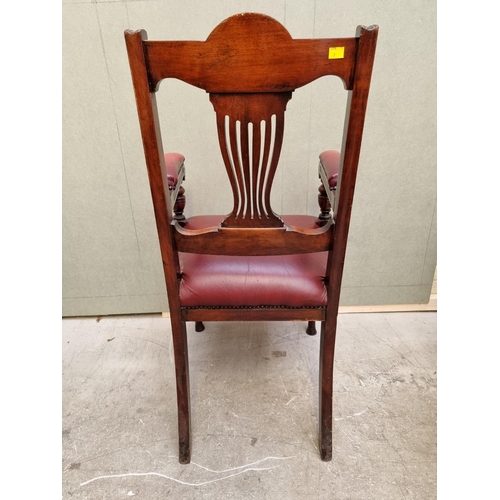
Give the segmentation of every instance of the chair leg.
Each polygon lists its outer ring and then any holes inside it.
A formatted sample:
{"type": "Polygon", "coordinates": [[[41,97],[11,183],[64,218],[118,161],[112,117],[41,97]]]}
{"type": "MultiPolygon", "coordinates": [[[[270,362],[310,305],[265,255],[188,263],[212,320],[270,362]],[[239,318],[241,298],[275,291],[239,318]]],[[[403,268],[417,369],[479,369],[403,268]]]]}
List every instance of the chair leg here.
{"type": "Polygon", "coordinates": [[[205,330],[205,326],[204,326],[203,322],[200,321],[196,321],[195,324],[195,331],[198,332],[203,332],[205,330]]]}
{"type": "Polygon", "coordinates": [[[320,427],[319,431],[320,451],[322,461],[330,461],[332,458],[332,434],[333,378],[333,367],[337,319],[336,315],[331,320],[321,322],[320,357],[320,377],[319,384],[320,390],[319,399],[320,427]]]}
{"type": "Polygon", "coordinates": [[[308,324],[306,331],[307,334],[311,336],[313,336],[317,334],[316,325],[315,326],[315,321],[309,321],[308,324]]]}
{"type": "Polygon", "coordinates": [[[186,464],[190,463],[191,451],[190,418],[189,370],[188,361],[188,348],[186,330],[186,323],[177,318],[172,315],[172,328],[177,390],[178,420],[179,450],[179,463],[186,464]]]}

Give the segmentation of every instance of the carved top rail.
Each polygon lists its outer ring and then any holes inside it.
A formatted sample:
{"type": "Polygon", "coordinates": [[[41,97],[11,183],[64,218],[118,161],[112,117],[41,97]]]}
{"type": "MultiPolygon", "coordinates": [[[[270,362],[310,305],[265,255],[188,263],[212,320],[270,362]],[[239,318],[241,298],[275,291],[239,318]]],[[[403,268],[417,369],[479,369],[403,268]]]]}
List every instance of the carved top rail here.
{"type": "Polygon", "coordinates": [[[278,21],[261,14],[246,13],[234,16],[219,24],[211,33],[205,42],[197,41],[144,41],[144,48],[148,66],[150,90],[155,92],[160,81],[165,78],[176,78],[212,93],[261,92],[292,91],[322,76],[335,75],[341,78],[348,90],[352,89],[358,38],[294,39],[278,21]],[[269,74],[269,68],[276,68],[273,73],[269,74]],[[337,48],[342,51],[336,53],[331,50],[337,48]]]}

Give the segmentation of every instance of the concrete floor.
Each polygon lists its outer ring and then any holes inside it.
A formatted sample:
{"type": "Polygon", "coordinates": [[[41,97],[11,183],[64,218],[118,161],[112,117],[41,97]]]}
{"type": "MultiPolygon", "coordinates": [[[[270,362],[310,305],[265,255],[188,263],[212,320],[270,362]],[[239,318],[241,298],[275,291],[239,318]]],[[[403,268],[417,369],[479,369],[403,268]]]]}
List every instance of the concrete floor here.
{"type": "Polygon", "coordinates": [[[318,453],[318,367],[319,335],[311,338],[305,334],[306,323],[206,323],[206,331],[196,334],[193,323],[188,323],[192,409],[192,464],[183,466],[177,462],[177,425],[174,371],[169,320],[157,315],[73,319],[63,320],[63,498],[68,499],[231,499],[425,499],[436,499],[436,313],[408,313],[340,314],[334,380],[333,461],[322,463],[318,453]]]}

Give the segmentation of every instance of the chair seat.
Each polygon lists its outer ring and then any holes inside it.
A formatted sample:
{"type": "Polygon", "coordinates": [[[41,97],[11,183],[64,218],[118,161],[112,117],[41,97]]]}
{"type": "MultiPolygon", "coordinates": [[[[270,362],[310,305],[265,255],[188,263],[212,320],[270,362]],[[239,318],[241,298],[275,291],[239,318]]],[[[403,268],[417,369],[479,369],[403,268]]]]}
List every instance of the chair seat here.
{"type": "Polygon", "coordinates": [[[167,180],[169,188],[175,188],[177,184],[178,180],[178,176],[179,170],[183,164],[185,160],[184,156],[179,153],[172,152],[170,153],[165,153],[164,156],[165,165],[167,176],[167,180]]]}
{"type": "MultiPolygon", "coordinates": [[[[327,252],[318,253],[271,256],[228,256],[179,253],[182,276],[180,287],[180,302],[182,307],[208,307],[212,306],[235,307],[281,306],[286,307],[322,307],[327,305],[327,293],[324,281],[326,272],[327,252]]],[[[185,229],[195,229],[216,226],[226,217],[223,216],[198,216],[187,219],[185,229]]],[[[309,228],[317,228],[316,217],[308,216],[282,216],[287,225],[309,228]]]]}

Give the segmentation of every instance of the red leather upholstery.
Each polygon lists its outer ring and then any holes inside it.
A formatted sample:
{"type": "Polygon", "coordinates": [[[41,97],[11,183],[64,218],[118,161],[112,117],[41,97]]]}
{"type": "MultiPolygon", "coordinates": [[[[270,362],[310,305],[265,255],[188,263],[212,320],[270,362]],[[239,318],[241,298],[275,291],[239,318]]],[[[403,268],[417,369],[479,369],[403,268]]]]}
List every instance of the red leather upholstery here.
{"type": "Polygon", "coordinates": [[[176,187],[178,180],[178,173],[180,168],[185,160],[184,155],[177,153],[165,153],[164,157],[168,183],[169,187],[176,187]]]}
{"type": "MultiPolygon", "coordinates": [[[[180,301],[182,307],[211,306],[240,307],[265,306],[306,307],[327,306],[327,295],[324,279],[326,270],[327,252],[307,254],[278,256],[234,256],[204,255],[180,253],[179,257],[181,266],[182,278],[180,285],[180,301]]],[[[197,229],[218,225],[225,216],[199,216],[188,219],[185,229],[197,229]]],[[[311,216],[282,216],[287,225],[316,228],[316,218],[311,216]]]]}
{"type": "Polygon", "coordinates": [[[327,175],[330,188],[336,187],[337,185],[339,171],[340,159],[340,153],[335,150],[328,150],[323,152],[318,156],[324,168],[327,175]]]}

